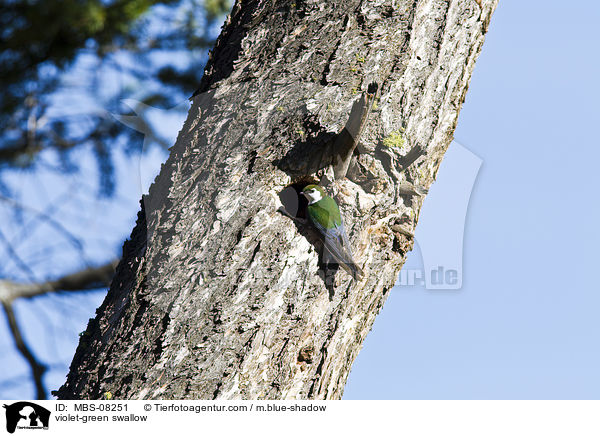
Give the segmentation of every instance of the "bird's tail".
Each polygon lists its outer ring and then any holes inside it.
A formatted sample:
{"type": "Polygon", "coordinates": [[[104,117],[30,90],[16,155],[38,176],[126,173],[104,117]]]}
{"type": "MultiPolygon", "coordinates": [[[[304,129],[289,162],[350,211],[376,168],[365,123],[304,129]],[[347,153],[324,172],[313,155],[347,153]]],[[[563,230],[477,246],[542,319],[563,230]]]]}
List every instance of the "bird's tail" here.
{"type": "Polygon", "coordinates": [[[356,263],[352,262],[346,264],[342,264],[343,267],[347,268],[347,272],[352,276],[354,280],[358,281],[361,280],[364,275],[363,271],[362,270],[356,263]]]}
{"type": "Polygon", "coordinates": [[[347,273],[353,277],[353,279],[358,281],[361,280],[364,274],[361,268],[356,264],[352,258],[348,259],[339,259],[332,253],[327,249],[325,249],[323,261],[327,264],[337,264],[341,266],[347,273]]]}

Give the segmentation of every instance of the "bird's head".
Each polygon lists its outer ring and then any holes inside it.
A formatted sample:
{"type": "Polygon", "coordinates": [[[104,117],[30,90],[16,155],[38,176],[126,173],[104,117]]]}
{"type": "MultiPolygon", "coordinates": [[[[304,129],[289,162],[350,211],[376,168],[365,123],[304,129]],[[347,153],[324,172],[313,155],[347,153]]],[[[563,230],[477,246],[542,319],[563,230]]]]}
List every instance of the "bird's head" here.
{"type": "Polygon", "coordinates": [[[317,202],[323,198],[326,194],[325,190],[320,186],[312,184],[307,186],[303,189],[302,194],[308,199],[309,205],[317,202]]]}

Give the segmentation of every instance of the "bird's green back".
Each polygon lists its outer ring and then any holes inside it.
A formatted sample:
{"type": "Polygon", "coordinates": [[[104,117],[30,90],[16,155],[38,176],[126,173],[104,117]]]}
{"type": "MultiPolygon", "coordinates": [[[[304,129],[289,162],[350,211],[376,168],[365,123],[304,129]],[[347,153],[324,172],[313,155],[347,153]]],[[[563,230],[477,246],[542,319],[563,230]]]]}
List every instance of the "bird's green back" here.
{"type": "Polygon", "coordinates": [[[324,196],[320,201],[308,206],[308,213],[311,220],[318,223],[326,229],[329,229],[341,226],[341,218],[338,206],[334,199],[328,196],[324,196]]]}

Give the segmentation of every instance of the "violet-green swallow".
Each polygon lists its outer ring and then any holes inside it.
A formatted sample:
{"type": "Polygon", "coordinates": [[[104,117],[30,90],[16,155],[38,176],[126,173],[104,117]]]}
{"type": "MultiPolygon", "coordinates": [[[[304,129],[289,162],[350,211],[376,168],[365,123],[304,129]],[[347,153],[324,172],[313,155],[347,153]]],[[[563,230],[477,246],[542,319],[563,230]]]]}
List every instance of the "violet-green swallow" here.
{"type": "Polygon", "coordinates": [[[313,184],[306,186],[301,193],[308,199],[307,214],[309,219],[321,234],[323,238],[324,246],[323,259],[324,263],[330,263],[334,260],[342,266],[355,280],[359,280],[363,275],[363,273],[359,266],[354,262],[351,249],[344,227],[338,205],[334,199],[326,194],[325,190],[321,187],[313,184]]]}

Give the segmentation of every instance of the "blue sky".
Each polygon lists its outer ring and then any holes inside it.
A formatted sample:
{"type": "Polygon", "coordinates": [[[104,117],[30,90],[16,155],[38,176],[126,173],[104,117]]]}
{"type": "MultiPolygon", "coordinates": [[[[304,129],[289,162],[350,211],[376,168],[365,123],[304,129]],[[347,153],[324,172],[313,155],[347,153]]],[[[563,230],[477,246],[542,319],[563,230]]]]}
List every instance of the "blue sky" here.
{"type": "MultiPolygon", "coordinates": [[[[472,191],[464,229],[463,284],[461,290],[429,290],[419,287],[395,287],[354,364],[345,393],[345,399],[595,399],[600,398],[600,323],[598,315],[600,301],[597,270],[600,214],[597,190],[600,185],[600,173],[596,168],[600,155],[595,129],[600,120],[600,98],[597,24],[600,20],[600,3],[585,0],[569,6],[563,2],[500,0],[471,82],[455,135],[456,141],[483,160],[472,191]]],[[[29,325],[25,333],[38,355],[53,365],[45,381],[52,390],[61,385],[75,347],[74,340],[103,298],[103,292],[72,298],[55,295],[15,304],[20,318],[29,325]]],[[[124,229],[121,235],[101,235],[91,243],[92,258],[119,252],[122,238],[130,232],[139,202],[139,184],[128,169],[139,164],[125,157],[117,161],[119,177],[126,178],[116,197],[122,216],[112,226],[124,229]]],[[[0,385],[0,398],[30,398],[32,394],[26,367],[12,347],[4,319],[0,320],[0,365],[3,369],[3,380],[13,375],[15,382],[0,385]]],[[[461,169],[449,153],[421,215],[422,224],[443,220],[448,214],[442,202],[434,200],[457,188],[461,169]]],[[[107,204],[89,204],[91,222],[80,218],[78,225],[83,232],[92,224],[116,219],[107,204]]],[[[405,268],[420,269],[422,265],[419,245],[410,255],[405,268]]],[[[150,157],[143,166],[148,181],[158,159],[150,157]]],[[[77,205],[66,203],[63,214],[72,215],[77,205]]]]}
{"type": "MultiPolygon", "coordinates": [[[[598,262],[600,207],[598,202],[600,146],[595,130],[600,120],[600,98],[597,24],[600,20],[600,3],[590,1],[577,3],[501,0],[494,16],[459,119],[455,139],[483,160],[470,200],[464,236],[463,287],[457,291],[396,287],[391,293],[352,369],[344,399],[600,399],[600,304],[598,262]]],[[[433,189],[448,189],[456,176],[443,165],[433,189]]],[[[422,263],[418,246],[407,261],[407,268],[418,268],[422,263]]],[[[424,204],[423,213],[443,217],[445,210],[424,204]]]]}

